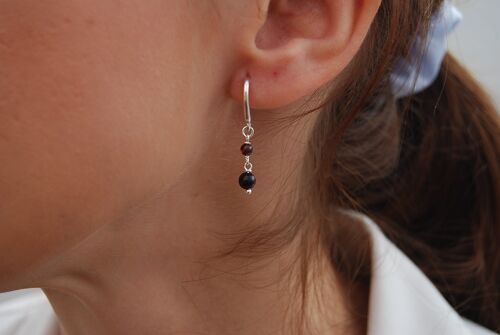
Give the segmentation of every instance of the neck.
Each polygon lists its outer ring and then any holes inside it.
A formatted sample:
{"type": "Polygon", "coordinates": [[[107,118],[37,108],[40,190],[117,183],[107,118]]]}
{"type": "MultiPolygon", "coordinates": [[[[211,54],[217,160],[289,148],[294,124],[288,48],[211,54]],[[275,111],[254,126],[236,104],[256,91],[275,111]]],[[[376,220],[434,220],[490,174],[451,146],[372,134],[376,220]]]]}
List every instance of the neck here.
{"type": "MultiPolygon", "coordinates": [[[[206,165],[204,172],[205,180],[198,180],[196,171],[190,171],[174,185],[141,204],[117,221],[102,227],[48,265],[47,277],[41,285],[55,310],[64,335],[155,334],[290,334],[294,329],[287,329],[287,321],[298,319],[301,312],[296,283],[289,278],[300,278],[299,266],[294,265],[300,251],[298,243],[290,243],[278,253],[259,261],[232,256],[217,258],[211,257],[228,245],[227,238],[239,231],[260,224],[267,224],[270,217],[286,217],[290,209],[283,205],[287,192],[282,189],[283,185],[290,185],[294,177],[292,173],[283,173],[281,161],[278,169],[273,169],[278,160],[298,158],[296,145],[287,149],[291,152],[283,152],[285,147],[278,144],[274,152],[262,153],[270,159],[259,166],[260,185],[250,197],[241,190],[231,192],[229,186],[219,183],[207,184],[206,173],[217,175],[216,169],[206,165]]],[[[351,322],[340,279],[336,275],[325,253],[319,252],[317,259],[309,259],[318,271],[314,273],[315,291],[310,296],[321,297],[321,301],[311,300],[305,307],[313,328],[320,334],[354,334],[353,330],[338,326],[351,322]],[[319,313],[320,308],[328,313],[319,313]]],[[[271,139],[262,138],[254,142],[257,149],[265,143],[271,139]]],[[[234,180],[230,187],[234,188],[237,177],[227,175],[228,180],[234,180]]],[[[284,143],[292,138],[281,133],[284,143]]],[[[234,155],[235,160],[242,157],[234,155]]]]}
{"type": "MultiPolygon", "coordinates": [[[[88,238],[62,260],[66,266],[64,275],[53,277],[44,289],[58,316],[64,335],[95,334],[196,334],[291,334],[284,324],[288,317],[298,316],[297,295],[283,273],[284,269],[290,269],[297,252],[291,246],[277,256],[257,264],[227,257],[218,262],[205,263],[204,253],[211,248],[207,237],[199,233],[185,234],[165,226],[143,224],[149,220],[144,216],[140,221],[124,224],[127,228],[108,227],[88,238]],[[169,235],[176,235],[176,241],[168,240],[169,248],[156,247],[164,243],[148,243],[169,235]],[[296,312],[287,310],[289,306],[297,307],[296,312]]],[[[346,303],[339,292],[341,288],[326,258],[313,261],[318,264],[323,261],[320,273],[315,275],[316,284],[323,283],[320,287],[321,297],[328,302],[328,315],[314,326],[320,328],[327,325],[323,323],[328,316],[330,324],[350,321],[345,308],[346,303]]],[[[315,314],[315,304],[311,304],[310,314],[315,314]]],[[[183,220],[185,224],[194,224],[198,221],[183,220]]],[[[187,206],[183,212],[193,213],[187,206]]],[[[337,334],[346,334],[345,329],[337,334]]]]}

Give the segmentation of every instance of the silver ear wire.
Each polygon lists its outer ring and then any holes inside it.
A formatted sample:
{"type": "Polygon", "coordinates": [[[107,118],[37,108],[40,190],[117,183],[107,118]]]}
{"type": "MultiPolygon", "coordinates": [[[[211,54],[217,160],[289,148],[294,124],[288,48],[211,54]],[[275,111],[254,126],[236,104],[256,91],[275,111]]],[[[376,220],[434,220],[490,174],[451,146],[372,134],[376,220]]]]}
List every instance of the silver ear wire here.
{"type": "Polygon", "coordinates": [[[247,124],[251,124],[251,113],[249,99],[250,82],[249,79],[246,79],[244,83],[244,98],[243,96],[244,104],[244,119],[247,124]]]}
{"type": "Polygon", "coordinates": [[[240,175],[239,180],[239,185],[249,194],[251,194],[256,182],[256,178],[252,172],[253,165],[250,161],[250,157],[253,152],[253,147],[250,141],[251,138],[254,134],[254,129],[251,123],[251,114],[249,98],[250,90],[250,80],[246,79],[243,86],[244,119],[245,125],[242,130],[242,133],[245,138],[245,141],[242,145],[240,149],[245,158],[244,168],[245,172],[240,175]]]}

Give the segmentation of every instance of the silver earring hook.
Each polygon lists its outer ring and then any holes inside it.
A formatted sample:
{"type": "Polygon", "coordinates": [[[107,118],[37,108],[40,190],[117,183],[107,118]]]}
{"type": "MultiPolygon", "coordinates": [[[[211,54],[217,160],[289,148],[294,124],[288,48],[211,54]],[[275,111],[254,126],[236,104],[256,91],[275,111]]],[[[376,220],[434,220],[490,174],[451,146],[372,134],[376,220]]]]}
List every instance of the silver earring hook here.
{"type": "Polygon", "coordinates": [[[245,122],[249,125],[251,122],[251,115],[249,99],[250,83],[249,79],[246,79],[244,83],[244,116],[245,122]]]}
{"type": "Polygon", "coordinates": [[[246,79],[244,83],[244,92],[243,96],[244,102],[244,120],[246,124],[244,128],[242,129],[242,133],[245,137],[247,141],[247,143],[254,134],[254,130],[251,124],[251,114],[249,98],[250,84],[250,80],[246,79]]]}

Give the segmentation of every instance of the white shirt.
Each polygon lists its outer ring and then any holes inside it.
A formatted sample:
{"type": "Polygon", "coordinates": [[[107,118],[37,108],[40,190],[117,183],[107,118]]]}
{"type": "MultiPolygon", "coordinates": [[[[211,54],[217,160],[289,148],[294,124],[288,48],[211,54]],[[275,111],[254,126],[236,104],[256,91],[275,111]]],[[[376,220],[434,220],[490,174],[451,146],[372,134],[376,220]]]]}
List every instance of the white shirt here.
{"type": "MultiPolygon", "coordinates": [[[[368,229],[372,242],[372,272],[370,292],[369,296],[368,335],[495,335],[499,335],[459,315],[448,303],[431,281],[406,255],[391,242],[377,225],[366,216],[355,213],[368,229]]],[[[0,294],[0,335],[59,335],[57,318],[43,291],[37,288],[27,289],[0,294]]]]}

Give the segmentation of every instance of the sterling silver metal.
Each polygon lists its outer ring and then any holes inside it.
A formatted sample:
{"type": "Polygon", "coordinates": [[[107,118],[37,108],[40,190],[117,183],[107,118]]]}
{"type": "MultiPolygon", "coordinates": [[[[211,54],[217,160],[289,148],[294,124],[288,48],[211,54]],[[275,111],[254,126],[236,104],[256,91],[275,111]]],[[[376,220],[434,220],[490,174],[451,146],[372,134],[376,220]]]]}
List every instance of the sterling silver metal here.
{"type": "Polygon", "coordinates": [[[244,120],[246,124],[242,129],[242,133],[246,140],[246,142],[249,142],[250,138],[254,135],[254,130],[251,124],[251,112],[249,100],[250,83],[249,79],[246,79],[244,83],[244,94],[243,98],[244,102],[244,120]]]}
{"type": "Polygon", "coordinates": [[[250,108],[249,97],[250,83],[249,79],[246,79],[244,83],[244,118],[246,123],[249,124],[251,123],[251,117],[250,108]]]}

